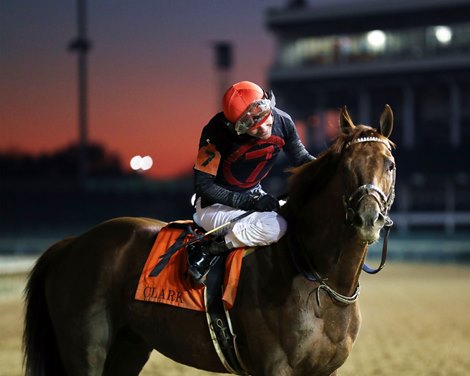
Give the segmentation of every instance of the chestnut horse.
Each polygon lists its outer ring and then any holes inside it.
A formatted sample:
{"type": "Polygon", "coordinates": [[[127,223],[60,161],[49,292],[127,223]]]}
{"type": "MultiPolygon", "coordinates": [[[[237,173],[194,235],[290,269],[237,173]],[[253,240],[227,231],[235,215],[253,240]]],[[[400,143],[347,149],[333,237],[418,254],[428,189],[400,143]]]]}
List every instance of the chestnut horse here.
{"type": "MultiPolygon", "coordinates": [[[[235,306],[229,311],[236,336],[240,359],[249,375],[334,375],[347,358],[359,331],[361,318],[357,299],[359,292],[359,277],[366,257],[368,245],[379,240],[381,228],[389,222],[388,211],[393,200],[395,167],[390,136],[393,126],[393,115],[390,107],[386,106],[377,129],[363,125],[354,125],[345,107],[340,112],[340,136],[319,158],[293,170],[287,204],[280,210],[289,222],[288,232],[279,242],[258,249],[244,257],[235,306]]],[[[118,218],[102,223],[80,236],[63,240],[55,244],[40,257],[30,275],[26,289],[26,307],[24,337],[25,375],[67,375],[72,376],[113,375],[138,375],[154,349],[177,362],[207,371],[228,373],[220,361],[208,330],[205,313],[150,302],[136,301],[134,295],[139,277],[158,232],[166,223],[156,220],[140,218],[118,218]]]]}

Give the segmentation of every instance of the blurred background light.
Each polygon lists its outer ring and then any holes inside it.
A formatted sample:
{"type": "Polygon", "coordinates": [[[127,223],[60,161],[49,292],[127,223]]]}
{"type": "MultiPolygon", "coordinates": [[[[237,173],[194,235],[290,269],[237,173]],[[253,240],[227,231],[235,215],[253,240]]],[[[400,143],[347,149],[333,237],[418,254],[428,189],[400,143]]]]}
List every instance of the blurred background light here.
{"type": "Polygon", "coordinates": [[[133,170],[138,170],[141,168],[142,158],[140,155],[135,155],[137,156],[132,157],[130,161],[130,165],[133,170]]]}
{"type": "Polygon", "coordinates": [[[153,165],[153,160],[150,156],[146,156],[142,157],[139,155],[135,155],[137,156],[132,157],[130,161],[130,165],[132,169],[133,170],[135,171],[140,170],[145,171],[150,169],[153,165]]]}
{"type": "Polygon", "coordinates": [[[443,44],[447,44],[451,42],[452,36],[452,31],[450,27],[444,26],[436,26],[434,30],[435,36],[438,41],[443,44]]]}
{"type": "Polygon", "coordinates": [[[141,160],[141,169],[145,171],[145,170],[149,170],[152,166],[153,165],[153,161],[151,157],[149,156],[144,156],[141,160]]]}
{"type": "Polygon", "coordinates": [[[384,32],[380,30],[374,30],[367,33],[367,41],[371,47],[378,49],[383,48],[385,44],[386,38],[386,36],[384,32]]]}

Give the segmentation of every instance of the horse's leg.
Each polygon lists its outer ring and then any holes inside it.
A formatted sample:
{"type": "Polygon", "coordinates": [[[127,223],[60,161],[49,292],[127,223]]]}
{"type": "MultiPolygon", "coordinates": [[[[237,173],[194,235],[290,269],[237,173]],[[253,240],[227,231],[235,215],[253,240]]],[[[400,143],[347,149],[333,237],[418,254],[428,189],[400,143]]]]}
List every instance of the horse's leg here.
{"type": "Polygon", "coordinates": [[[112,344],[106,360],[103,376],[107,376],[124,375],[129,376],[138,375],[149,358],[152,348],[139,337],[130,331],[122,330],[112,344]]]}
{"type": "Polygon", "coordinates": [[[54,322],[60,353],[66,372],[67,376],[97,376],[102,375],[110,344],[112,339],[111,328],[107,311],[104,307],[97,305],[88,308],[85,312],[81,312],[77,307],[75,314],[64,316],[56,316],[54,322]]]}

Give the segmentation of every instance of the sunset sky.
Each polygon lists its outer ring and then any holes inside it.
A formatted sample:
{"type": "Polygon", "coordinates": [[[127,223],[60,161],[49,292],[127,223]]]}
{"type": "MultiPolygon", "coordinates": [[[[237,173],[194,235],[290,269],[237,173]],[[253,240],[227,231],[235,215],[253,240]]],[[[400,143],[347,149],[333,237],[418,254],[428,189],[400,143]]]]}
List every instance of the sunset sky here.
{"type": "MultiPolygon", "coordinates": [[[[150,172],[151,177],[168,178],[189,170],[193,164],[201,128],[220,107],[218,93],[218,77],[214,68],[213,41],[230,40],[234,45],[235,65],[231,75],[232,82],[247,79],[265,86],[268,68],[272,60],[275,41],[264,25],[266,8],[284,6],[287,0],[227,1],[203,0],[194,1],[172,0],[159,1],[151,0],[128,1],[120,0],[88,1],[88,33],[93,45],[89,58],[89,140],[104,144],[109,151],[119,154],[127,168],[130,159],[134,154],[149,155],[154,159],[154,165],[150,172]]],[[[1,124],[0,151],[50,152],[66,146],[78,140],[77,103],[77,55],[67,51],[67,45],[77,35],[76,14],[76,2],[72,0],[1,0],[0,5],[0,118],[1,124]]]]}
{"type": "MultiPolygon", "coordinates": [[[[88,55],[89,77],[89,141],[104,144],[109,151],[120,155],[124,166],[128,168],[131,157],[135,155],[150,155],[155,163],[148,176],[159,178],[170,178],[191,170],[196,153],[200,131],[214,113],[220,110],[219,77],[215,71],[213,45],[214,41],[232,41],[234,48],[234,66],[230,76],[231,82],[251,80],[266,88],[267,74],[275,52],[275,37],[266,28],[266,12],[269,7],[283,8],[289,0],[158,0],[102,0],[96,1],[88,0],[88,36],[94,46],[88,55]]],[[[31,153],[52,152],[78,141],[77,98],[77,55],[68,51],[67,46],[77,35],[77,0],[1,0],[0,5],[0,152],[16,150],[31,153]]],[[[355,0],[309,0],[309,4],[332,4],[350,6],[355,0]]]]}

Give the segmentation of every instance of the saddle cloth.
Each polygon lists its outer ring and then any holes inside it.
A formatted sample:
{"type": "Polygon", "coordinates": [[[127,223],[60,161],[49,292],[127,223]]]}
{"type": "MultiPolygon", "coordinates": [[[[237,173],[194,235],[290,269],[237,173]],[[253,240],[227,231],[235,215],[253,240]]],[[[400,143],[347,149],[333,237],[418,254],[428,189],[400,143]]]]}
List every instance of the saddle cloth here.
{"type": "MultiPolygon", "coordinates": [[[[135,295],[135,300],[160,303],[198,311],[205,311],[204,296],[205,286],[194,283],[192,278],[187,274],[187,252],[185,246],[176,252],[162,271],[155,277],[151,277],[150,274],[168,248],[174,243],[184,230],[179,226],[174,227],[171,223],[160,231],[151,250],[141,274],[135,295]]],[[[226,309],[231,309],[234,304],[238,285],[240,270],[245,248],[239,248],[229,253],[225,263],[224,290],[222,299],[225,304],[226,309]]],[[[190,241],[193,235],[187,235],[185,242],[190,241]]]]}

